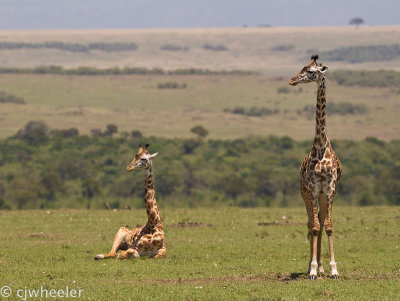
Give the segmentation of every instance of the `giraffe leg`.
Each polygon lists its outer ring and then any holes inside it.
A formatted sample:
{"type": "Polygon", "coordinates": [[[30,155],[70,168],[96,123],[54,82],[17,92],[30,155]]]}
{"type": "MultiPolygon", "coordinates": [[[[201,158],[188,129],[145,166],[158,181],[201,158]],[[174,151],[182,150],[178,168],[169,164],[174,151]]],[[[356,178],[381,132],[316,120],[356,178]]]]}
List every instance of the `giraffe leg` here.
{"type": "Polygon", "coordinates": [[[310,279],[315,280],[317,276],[317,271],[318,265],[317,258],[318,242],[318,238],[320,230],[320,226],[318,216],[318,214],[317,197],[313,196],[310,195],[312,207],[312,227],[311,231],[312,247],[312,253],[310,267],[310,271],[309,275],[310,279]]]}
{"type": "Polygon", "coordinates": [[[113,258],[115,257],[118,250],[123,248],[123,247],[126,242],[127,235],[129,232],[129,230],[127,228],[123,227],[121,227],[118,231],[115,237],[111,251],[107,254],[99,254],[95,256],[95,260],[105,259],[109,258],[113,258]]]}
{"type": "Polygon", "coordinates": [[[318,217],[320,225],[320,230],[318,234],[317,249],[317,251],[318,273],[322,276],[324,276],[324,270],[323,268],[321,255],[322,249],[321,244],[323,231],[322,230],[324,225],[325,219],[326,207],[324,195],[320,192],[319,199],[319,212],[318,217]]]}
{"type": "Polygon", "coordinates": [[[334,188],[329,190],[326,195],[327,206],[326,207],[325,228],[326,233],[328,237],[329,251],[330,257],[330,261],[331,277],[335,279],[339,279],[339,273],[338,275],[337,266],[334,258],[333,239],[333,235],[332,237],[333,232],[332,219],[331,215],[332,211],[332,205],[336,190],[335,184],[334,188]]]}
{"type": "Polygon", "coordinates": [[[135,248],[130,248],[124,251],[121,251],[118,255],[118,259],[122,259],[135,258],[140,257],[138,250],[135,248]]]}
{"type": "Polygon", "coordinates": [[[156,258],[165,258],[166,256],[166,248],[164,247],[160,249],[159,248],[158,253],[153,257],[156,258]]]}
{"type": "Polygon", "coordinates": [[[311,265],[313,258],[313,251],[314,247],[313,234],[312,236],[313,230],[313,210],[312,199],[310,196],[310,194],[307,189],[302,180],[301,182],[301,194],[305,204],[308,217],[308,236],[310,243],[310,257],[309,261],[308,272],[307,272],[310,276],[311,269],[311,265]]]}

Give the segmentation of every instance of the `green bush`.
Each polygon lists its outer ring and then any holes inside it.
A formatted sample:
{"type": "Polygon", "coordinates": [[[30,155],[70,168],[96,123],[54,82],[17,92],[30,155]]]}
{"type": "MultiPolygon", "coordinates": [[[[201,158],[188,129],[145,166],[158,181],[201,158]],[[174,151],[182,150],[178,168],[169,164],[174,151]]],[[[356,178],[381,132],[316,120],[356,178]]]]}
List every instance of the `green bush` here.
{"type": "Polygon", "coordinates": [[[29,144],[33,145],[37,145],[42,144],[47,142],[49,138],[48,133],[49,129],[48,127],[44,122],[40,121],[29,121],[24,128],[17,133],[16,137],[22,140],[26,140],[29,144]]]}
{"type": "MultiPolygon", "coordinates": [[[[359,115],[366,114],[368,111],[365,105],[361,104],[354,104],[347,102],[342,102],[338,103],[332,102],[327,102],[327,108],[326,106],[327,114],[330,115],[335,115],[335,114],[344,116],[345,115],[359,115]]],[[[307,105],[303,107],[303,111],[298,111],[298,115],[299,114],[305,113],[309,118],[315,115],[315,110],[316,110],[314,105],[307,105]]]]}
{"type": "Polygon", "coordinates": [[[287,87],[278,87],[277,89],[277,93],[280,94],[286,94],[290,93],[290,89],[287,87]]]}
{"type": "Polygon", "coordinates": [[[190,49],[187,46],[183,47],[171,44],[165,44],[160,47],[161,50],[170,51],[187,51],[190,49]]]}
{"type": "Polygon", "coordinates": [[[167,82],[163,83],[160,83],[157,85],[158,89],[183,89],[187,87],[185,83],[179,84],[181,83],[173,82],[167,82]]]}
{"type": "Polygon", "coordinates": [[[272,110],[268,108],[262,107],[257,107],[253,106],[249,108],[239,107],[232,108],[234,109],[226,108],[223,111],[223,112],[241,115],[253,116],[258,117],[266,115],[271,115],[280,113],[279,112],[279,110],[275,109],[276,110],[272,110]]]}
{"type": "MultiPolygon", "coordinates": [[[[142,137],[139,142],[137,138],[104,136],[92,137],[85,135],[47,135],[46,142],[32,145],[30,140],[14,137],[0,140],[1,176],[0,193],[0,209],[15,208],[23,209],[72,207],[79,208],[103,208],[105,200],[114,207],[126,204],[136,207],[142,206],[145,175],[144,170],[136,170],[131,173],[126,173],[126,167],[130,162],[140,143],[150,143],[150,152],[159,152],[159,156],[154,160],[155,189],[161,206],[184,207],[234,205],[246,207],[261,206],[302,206],[303,202],[300,197],[298,169],[305,155],[310,149],[312,141],[299,142],[287,137],[252,137],[230,140],[198,139],[170,139],[155,137],[142,137]]],[[[400,205],[400,140],[387,142],[371,137],[361,141],[333,140],[332,144],[343,165],[343,174],[334,203],[354,205],[378,205],[383,204],[400,205]]],[[[31,129],[30,121],[25,128],[31,129]]]]}
{"type": "Polygon", "coordinates": [[[204,46],[203,44],[203,49],[207,50],[216,51],[228,51],[228,48],[223,45],[217,45],[205,44],[204,46]]]}
{"type": "Polygon", "coordinates": [[[0,91],[0,103],[11,103],[20,104],[24,104],[26,103],[24,99],[21,98],[14,95],[8,94],[2,91],[0,91]]]}
{"type": "Polygon", "coordinates": [[[73,52],[87,52],[93,50],[103,51],[107,52],[118,51],[134,51],[138,49],[138,46],[134,43],[120,43],[118,42],[114,43],[98,42],[89,44],[67,43],[55,41],[49,41],[51,42],[37,43],[11,42],[0,42],[0,49],[44,49],[42,48],[55,49],[73,52]]]}
{"type": "Polygon", "coordinates": [[[209,133],[203,126],[199,125],[198,125],[194,127],[189,131],[191,132],[202,138],[206,137],[209,133]]]}
{"type": "Polygon", "coordinates": [[[330,78],[336,81],[339,85],[350,86],[359,85],[357,86],[380,87],[396,87],[400,86],[400,72],[394,71],[378,70],[380,71],[362,71],[342,70],[338,70],[330,73],[330,78]]]}
{"type": "Polygon", "coordinates": [[[277,45],[279,46],[272,47],[271,50],[276,51],[289,51],[294,49],[296,47],[293,45],[277,45]]]}
{"type": "Polygon", "coordinates": [[[0,74],[44,74],[67,75],[83,75],[87,76],[92,75],[92,76],[103,75],[249,75],[260,74],[256,72],[245,70],[225,70],[217,71],[205,69],[200,69],[192,68],[171,70],[167,71],[157,68],[150,69],[138,67],[130,67],[120,68],[116,67],[112,68],[100,69],[93,67],[80,67],[73,69],[65,69],[60,66],[41,66],[33,68],[24,68],[4,67],[0,67],[0,74]]]}
{"type": "Polygon", "coordinates": [[[384,61],[393,60],[400,57],[400,44],[394,44],[392,45],[376,45],[358,46],[338,48],[333,50],[320,53],[320,57],[332,61],[346,61],[352,63],[356,63],[378,61],[384,61]]]}

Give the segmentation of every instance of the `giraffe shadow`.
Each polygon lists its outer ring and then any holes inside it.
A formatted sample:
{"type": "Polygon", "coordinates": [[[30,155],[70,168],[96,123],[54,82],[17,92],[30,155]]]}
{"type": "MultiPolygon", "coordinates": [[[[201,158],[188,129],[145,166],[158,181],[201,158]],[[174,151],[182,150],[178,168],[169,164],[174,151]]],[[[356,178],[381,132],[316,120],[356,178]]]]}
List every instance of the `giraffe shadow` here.
{"type": "Polygon", "coordinates": [[[292,281],[293,281],[301,279],[307,279],[307,273],[302,272],[300,273],[291,273],[291,274],[286,276],[281,279],[281,281],[287,282],[292,281]]]}

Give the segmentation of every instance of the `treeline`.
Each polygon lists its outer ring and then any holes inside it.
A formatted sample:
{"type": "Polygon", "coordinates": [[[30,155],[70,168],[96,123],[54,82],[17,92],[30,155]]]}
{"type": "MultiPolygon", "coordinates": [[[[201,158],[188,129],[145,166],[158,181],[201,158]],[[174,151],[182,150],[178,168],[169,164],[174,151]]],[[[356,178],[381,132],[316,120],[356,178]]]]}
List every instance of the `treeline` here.
{"type": "MultiPolygon", "coordinates": [[[[392,45],[369,45],[363,46],[343,47],[320,53],[320,57],[326,60],[335,61],[346,61],[352,63],[358,63],[376,61],[385,61],[397,59],[400,55],[400,44],[394,44],[392,45]]],[[[309,53],[314,53],[313,51],[309,51],[309,53]]]]}
{"type": "MultiPolygon", "coordinates": [[[[337,103],[333,102],[328,102],[326,106],[326,110],[328,115],[335,115],[335,114],[344,116],[345,115],[362,115],[367,113],[368,112],[367,107],[363,104],[354,104],[347,102],[341,102],[337,103]]],[[[302,111],[300,110],[296,112],[299,114],[305,113],[309,118],[314,117],[316,108],[315,105],[305,105],[302,111]]]]}
{"type": "Polygon", "coordinates": [[[230,113],[240,115],[245,115],[255,117],[261,117],[261,116],[278,114],[280,110],[276,109],[271,109],[264,107],[259,107],[253,106],[249,108],[242,107],[240,106],[236,106],[238,107],[231,108],[227,108],[223,109],[223,112],[228,113],[230,113]]]}
{"type": "Polygon", "coordinates": [[[384,70],[374,71],[364,71],[342,70],[331,72],[328,77],[334,80],[340,85],[349,86],[359,85],[357,86],[378,87],[400,87],[400,72],[384,70]]]}
{"type": "Polygon", "coordinates": [[[134,43],[122,43],[118,42],[114,43],[99,42],[87,44],[71,43],[67,43],[56,41],[51,41],[49,42],[37,43],[15,42],[0,42],[0,50],[9,49],[44,49],[42,48],[55,49],[73,52],[87,52],[96,50],[99,51],[111,52],[116,51],[134,51],[138,49],[138,46],[134,43]]]}
{"type": "Polygon", "coordinates": [[[60,66],[38,66],[40,67],[28,68],[0,67],[0,74],[43,74],[66,75],[251,75],[258,74],[257,72],[242,70],[221,70],[217,71],[205,69],[189,68],[185,69],[167,70],[156,68],[151,69],[138,67],[127,67],[121,68],[117,67],[101,69],[93,67],[81,67],[69,69],[66,69],[60,66]]]}
{"type": "MultiPolygon", "coordinates": [[[[263,206],[302,206],[299,190],[299,167],[313,141],[297,142],[288,137],[252,137],[232,140],[172,139],[153,137],[143,137],[139,130],[119,133],[116,125],[110,125],[103,131],[97,131],[91,136],[79,134],[78,129],[52,130],[40,122],[30,122],[14,136],[0,141],[0,205],[2,209],[55,208],[63,207],[78,208],[103,208],[105,201],[114,208],[143,207],[144,171],[126,173],[125,168],[135,154],[139,143],[150,143],[150,152],[159,152],[159,156],[154,160],[155,186],[160,206],[180,207],[217,206],[223,205],[248,207],[263,206]]],[[[333,145],[343,164],[343,174],[335,200],[336,204],[361,205],[378,205],[383,204],[400,205],[400,140],[386,142],[373,138],[368,138],[362,141],[334,140],[333,145]]]]}
{"type": "MultiPolygon", "coordinates": [[[[354,104],[347,102],[328,102],[326,108],[328,115],[335,115],[335,114],[344,116],[345,115],[362,115],[367,113],[368,111],[367,107],[363,104],[354,104]]],[[[224,108],[223,111],[225,113],[229,113],[239,115],[244,115],[254,117],[258,117],[278,114],[281,112],[277,109],[272,109],[265,107],[259,107],[253,106],[249,107],[237,106],[233,108],[224,108]]],[[[302,115],[306,115],[309,119],[315,115],[315,105],[305,105],[302,110],[296,110],[297,114],[302,115]]],[[[288,110],[284,113],[289,112],[288,110]]]]}

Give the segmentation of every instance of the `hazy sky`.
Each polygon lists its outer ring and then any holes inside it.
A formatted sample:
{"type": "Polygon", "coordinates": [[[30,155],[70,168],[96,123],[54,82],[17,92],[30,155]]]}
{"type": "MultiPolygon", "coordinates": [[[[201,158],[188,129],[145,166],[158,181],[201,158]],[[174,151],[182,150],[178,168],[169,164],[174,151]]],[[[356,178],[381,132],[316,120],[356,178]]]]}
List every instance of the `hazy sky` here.
{"type": "Polygon", "coordinates": [[[167,27],[171,28],[194,27],[239,27],[245,24],[249,26],[256,26],[262,24],[268,24],[274,26],[343,26],[348,25],[349,20],[354,17],[360,17],[364,19],[366,25],[395,25],[400,24],[400,0],[282,0],[148,0],[0,0],[0,29],[74,29],[103,28],[152,28],[167,27]]]}

